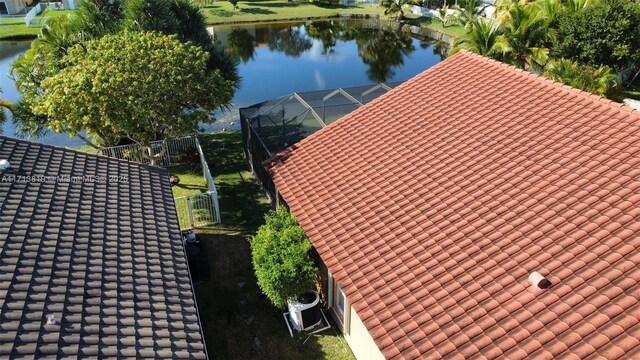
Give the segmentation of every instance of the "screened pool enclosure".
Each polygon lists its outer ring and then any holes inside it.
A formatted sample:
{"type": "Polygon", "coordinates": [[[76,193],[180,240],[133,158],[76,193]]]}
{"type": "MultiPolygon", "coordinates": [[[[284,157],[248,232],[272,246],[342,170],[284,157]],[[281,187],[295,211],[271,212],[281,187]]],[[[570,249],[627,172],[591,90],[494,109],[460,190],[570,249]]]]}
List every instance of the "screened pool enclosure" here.
{"type": "Polygon", "coordinates": [[[398,86],[401,82],[374,84],[373,85],[294,93],[240,109],[240,117],[242,129],[244,151],[246,160],[258,177],[271,201],[275,201],[276,192],[272,181],[261,164],[279,152],[337,120],[347,114],[398,86]]]}

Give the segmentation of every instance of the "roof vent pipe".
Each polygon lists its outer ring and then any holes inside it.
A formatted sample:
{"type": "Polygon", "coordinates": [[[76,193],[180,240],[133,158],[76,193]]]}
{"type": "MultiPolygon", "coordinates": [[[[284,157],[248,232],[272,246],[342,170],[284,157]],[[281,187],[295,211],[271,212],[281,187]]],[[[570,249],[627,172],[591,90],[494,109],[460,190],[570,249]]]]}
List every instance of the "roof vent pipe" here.
{"type": "Polygon", "coordinates": [[[552,283],[538,272],[534,271],[529,275],[528,279],[531,283],[532,285],[541,289],[545,289],[549,288],[552,284],[552,283]]]}
{"type": "Polygon", "coordinates": [[[9,160],[3,159],[1,160],[0,161],[0,170],[5,170],[9,168],[10,166],[9,160]]]}
{"type": "Polygon", "coordinates": [[[48,315],[47,316],[47,324],[50,325],[56,325],[58,322],[54,314],[50,314],[48,315]]]}

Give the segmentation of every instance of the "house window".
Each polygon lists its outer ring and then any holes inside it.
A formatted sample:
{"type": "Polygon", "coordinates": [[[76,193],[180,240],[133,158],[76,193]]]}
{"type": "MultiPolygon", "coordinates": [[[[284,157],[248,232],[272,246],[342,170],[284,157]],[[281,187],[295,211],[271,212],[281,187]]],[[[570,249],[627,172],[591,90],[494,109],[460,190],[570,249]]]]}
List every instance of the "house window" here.
{"type": "Polygon", "coordinates": [[[345,308],[345,297],[343,292],[340,287],[336,284],[335,285],[335,295],[334,293],[335,298],[334,305],[339,314],[343,318],[344,318],[345,308]]]}
{"type": "Polygon", "coordinates": [[[8,14],[8,10],[6,5],[5,2],[0,2],[0,14],[8,14]]]}
{"type": "Polygon", "coordinates": [[[331,312],[339,323],[344,333],[349,333],[349,317],[350,307],[347,299],[344,293],[329,271],[328,282],[328,301],[331,312]]]}

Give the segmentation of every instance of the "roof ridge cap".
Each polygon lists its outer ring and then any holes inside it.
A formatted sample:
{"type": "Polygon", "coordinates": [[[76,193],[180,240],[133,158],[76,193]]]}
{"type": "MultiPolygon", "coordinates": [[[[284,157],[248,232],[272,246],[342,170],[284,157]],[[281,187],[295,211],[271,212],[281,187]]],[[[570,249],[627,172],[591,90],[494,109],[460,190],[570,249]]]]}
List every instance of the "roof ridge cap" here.
{"type": "Polygon", "coordinates": [[[0,139],[4,138],[9,141],[14,141],[20,143],[20,142],[51,149],[58,151],[67,151],[79,154],[102,159],[107,159],[121,162],[125,162],[126,164],[155,169],[163,169],[168,171],[167,169],[160,166],[155,166],[148,164],[141,163],[133,161],[126,159],[122,159],[111,157],[101,154],[96,154],[85,152],[72,148],[42,143],[31,140],[18,138],[4,135],[0,135],[0,139]]]}
{"type": "Polygon", "coordinates": [[[640,118],[640,111],[627,106],[622,103],[609,99],[603,96],[596,95],[560,82],[547,78],[540,74],[536,74],[526,70],[518,68],[512,65],[474,53],[468,50],[462,49],[451,57],[461,53],[471,58],[472,58],[484,61],[494,66],[505,67],[534,80],[539,80],[550,86],[556,87],[563,91],[569,92],[595,103],[601,103],[601,105],[606,106],[616,111],[621,111],[629,114],[636,115],[640,118]]]}

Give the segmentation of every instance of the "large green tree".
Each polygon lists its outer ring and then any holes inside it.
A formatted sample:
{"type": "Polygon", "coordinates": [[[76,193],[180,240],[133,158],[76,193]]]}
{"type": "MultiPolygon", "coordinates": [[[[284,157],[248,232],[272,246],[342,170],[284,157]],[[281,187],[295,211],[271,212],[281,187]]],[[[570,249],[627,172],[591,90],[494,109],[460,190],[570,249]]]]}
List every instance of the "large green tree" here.
{"type": "Polygon", "coordinates": [[[640,3],[626,0],[601,0],[575,11],[567,11],[557,15],[557,40],[552,50],[553,57],[570,59],[593,67],[608,66],[618,71],[635,66],[640,66],[640,3]]]}
{"type": "Polygon", "coordinates": [[[200,122],[208,123],[213,120],[210,112],[229,101],[233,93],[232,82],[224,78],[219,70],[207,71],[207,62],[210,55],[200,47],[179,41],[175,35],[169,36],[158,33],[125,31],[73,46],[61,60],[63,68],[56,74],[48,77],[41,82],[42,93],[35,98],[32,107],[33,113],[48,118],[48,128],[78,136],[86,129],[89,136],[96,135],[105,143],[112,144],[123,138],[145,147],[153,140],[196,132],[200,122]]]}
{"type": "Polygon", "coordinates": [[[282,206],[276,211],[272,211],[265,217],[266,222],[250,240],[252,255],[252,260],[259,286],[272,304],[279,308],[285,308],[288,300],[296,297],[302,293],[313,290],[317,269],[310,255],[312,246],[306,235],[293,215],[282,206]]]}
{"type": "MultiPolygon", "coordinates": [[[[14,64],[13,73],[17,87],[21,94],[21,100],[14,108],[14,116],[19,123],[23,134],[39,135],[49,129],[49,119],[45,116],[34,114],[33,109],[36,99],[43,93],[42,82],[49,77],[56,75],[68,65],[61,60],[75,45],[125,30],[134,31],[154,31],[169,35],[176,35],[182,42],[189,42],[200,47],[209,54],[207,58],[207,74],[216,72],[225,79],[231,81],[237,86],[239,79],[237,72],[237,62],[231,56],[215,45],[206,28],[205,20],[199,9],[191,4],[189,0],[83,0],[73,17],[55,17],[43,29],[40,36],[34,41],[30,50],[14,64]]],[[[216,94],[217,88],[210,89],[214,97],[225,98],[216,94]]],[[[221,89],[224,94],[228,89],[221,89]]]]}

